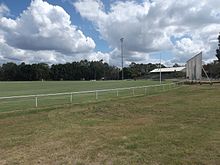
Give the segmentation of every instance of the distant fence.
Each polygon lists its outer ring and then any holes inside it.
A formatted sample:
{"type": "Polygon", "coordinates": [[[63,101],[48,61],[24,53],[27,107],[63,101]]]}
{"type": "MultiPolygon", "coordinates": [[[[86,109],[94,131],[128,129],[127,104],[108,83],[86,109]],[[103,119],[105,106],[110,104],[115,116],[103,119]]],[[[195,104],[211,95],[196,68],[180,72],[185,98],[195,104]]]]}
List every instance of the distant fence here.
{"type": "Polygon", "coordinates": [[[96,90],[90,91],[68,92],[63,93],[45,94],[30,95],[16,96],[0,97],[0,112],[3,111],[14,110],[38,107],[42,107],[54,105],[65,104],[77,104],[82,103],[93,102],[99,100],[104,100],[117,98],[122,97],[129,97],[134,96],[149,95],[154,94],[176,88],[183,84],[183,82],[177,82],[173,83],[163,84],[158,85],[140,86],[136,87],[120,88],[110,89],[96,90]]]}

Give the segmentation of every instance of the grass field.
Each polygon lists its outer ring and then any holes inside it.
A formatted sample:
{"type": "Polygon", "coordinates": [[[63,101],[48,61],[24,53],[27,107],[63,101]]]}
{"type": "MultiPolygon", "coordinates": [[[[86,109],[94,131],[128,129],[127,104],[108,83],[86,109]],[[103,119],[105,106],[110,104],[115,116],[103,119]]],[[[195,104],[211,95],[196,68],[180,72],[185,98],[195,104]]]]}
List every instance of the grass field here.
{"type": "MultiPolygon", "coordinates": [[[[110,89],[130,87],[141,86],[145,86],[154,84],[158,84],[158,81],[150,81],[144,80],[134,81],[129,81],[59,81],[29,82],[0,82],[0,97],[11,96],[27,95],[46,94],[60,93],[67,92],[90,91],[102,89],[110,89]]],[[[92,92],[93,93],[75,94],[72,96],[69,95],[71,94],[55,96],[50,96],[38,97],[38,107],[47,107],[56,105],[60,105],[72,103],[83,103],[92,102],[96,101],[96,93],[92,92]],[[72,97],[72,102],[69,97],[72,97]]],[[[11,111],[17,110],[35,108],[35,97],[28,97],[30,98],[8,99],[0,100],[0,112],[11,111]]],[[[112,91],[110,92],[99,92],[98,100],[102,100],[111,99],[116,97],[116,91],[112,91]]],[[[129,89],[118,92],[118,96],[122,97],[131,96],[132,92],[134,92],[129,89]]],[[[135,89],[135,94],[137,95],[144,94],[144,89],[135,89]]],[[[166,83],[170,81],[165,81],[162,83],[166,83]]]]}
{"type": "Polygon", "coordinates": [[[195,86],[184,86],[175,90],[171,90],[159,95],[136,97],[111,101],[77,105],[66,105],[62,107],[55,107],[33,110],[29,110],[6,113],[0,113],[0,164],[76,164],[81,165],[94,164],[111,164],[115,165],[140,164],[209,164],[219,164],[220,160],[220,106],[219,102],[220,98],[220,85],[215,85],[211,86],[207,85],[195,86]]]}
{"type": "Polygon", "coordinates": [[[105,89],[120,88],[125,87],[142,86],[155,84],[159,84],[159,82],[157,81],[141,80],[137,81],[133,81],[133,80],[128,81],[124,80],[126,81],[45,81],[43,82],[39,81],[35,81],[29,82],[31,81],[23,82],[0,82],[0,97],[4,96],[25,95],[45,94],[52,93],[70,92],[83,91],[88,91],[92,90],[105,89]]]}

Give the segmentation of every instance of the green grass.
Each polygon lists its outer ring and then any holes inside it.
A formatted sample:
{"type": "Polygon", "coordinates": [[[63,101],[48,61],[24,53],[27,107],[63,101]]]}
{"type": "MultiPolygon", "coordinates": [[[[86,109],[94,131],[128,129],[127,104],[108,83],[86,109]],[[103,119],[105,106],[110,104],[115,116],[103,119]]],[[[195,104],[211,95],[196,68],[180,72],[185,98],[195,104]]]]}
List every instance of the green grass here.
{"type": "Polygon", "coordinates": [[[23,82],[0,82],[0,97],[6,96],[23,95],[30,95],[41,94],[56,93],[67,92],[86,91],[102,89],[123,88],[123,87],[144,86],[154,84],[159,84],[159,82],[157,81],[142,80],[136,81],[130,80],[132,81],[128,81],[124,80],[126,81],[45,81],[43,82],[39,81],[35,81],[29,82],[31,81],[23,82]]]}
{"type": "MultiPolygon", "coordinates": [[[[29,95],[44,94],[59,93],[68,92],[87,91],[103,89],[109,89],[130,87],[139,86],[145,86],[154,84],[158,84],[158,81],[138,80],[140,81],[47,81],[41,82],[37,81],[29,82],[0,82],[0,96],[10,96],[29,95]]],[[[19,110],[26,109],[35,108],[35,97],[29,97],[31,98],[8,99],[0,100],[0,112],[19,110]]],[[[70,94],[66,95],[52,96],[38,97],[38,107],[47,107],[51,106],[56,105],[70,104],[70,94]]],[[[72,97],[72,104],[79,103],[93,102],[96,101],[96,93],[87,93],[85,94],[74,94],[72,97]]],[[[111,99],[115,98],[117,95],[116,91],[112,91],[110,92],[99,92],[98,97],[98,101],[102,100],[111,99]]],[[[127,97],[133,95],[133,91],[129,89],[130,90],[119,91],[118,94],[119,97],[127,97]]],[[[135,95],[141,95],[145,94],[144,89],[135,89],[135,95]]]]}
{"type": "Polygon", "coordinates": [[[220,97],[220,85],[215,85],[211,86],[207,85],[195,86],[186,86],[157,95],[138,97],[94,103],[77,105],[67,105],[60,107],[52,107],[41,109],[36,109],[6,113],[0,113],[0,164],[79,164],[83,165],[92,164],[120,164],[124,165],[131,164],[209,164],[218,164],[220,161],[220,107],[219,103],[220,97]]]}

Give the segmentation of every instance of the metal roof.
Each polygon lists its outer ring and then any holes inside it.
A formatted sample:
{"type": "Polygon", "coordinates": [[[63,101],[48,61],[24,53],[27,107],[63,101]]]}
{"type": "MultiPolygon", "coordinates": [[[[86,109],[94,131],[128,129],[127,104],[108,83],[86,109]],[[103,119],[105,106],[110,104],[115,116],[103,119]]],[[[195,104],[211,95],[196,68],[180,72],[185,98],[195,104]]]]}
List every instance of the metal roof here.
{"type": "Polygon", "coordinates": [[[162,69],[158,68],[151,71],[149,72],[152,73],[159,73],[161,69],[161,72],[173,72],[177,71],[175,72],[183,71],[185,71],[183,70],[187,67],[173,67],[169,68],[160,68],[162,69]]]}

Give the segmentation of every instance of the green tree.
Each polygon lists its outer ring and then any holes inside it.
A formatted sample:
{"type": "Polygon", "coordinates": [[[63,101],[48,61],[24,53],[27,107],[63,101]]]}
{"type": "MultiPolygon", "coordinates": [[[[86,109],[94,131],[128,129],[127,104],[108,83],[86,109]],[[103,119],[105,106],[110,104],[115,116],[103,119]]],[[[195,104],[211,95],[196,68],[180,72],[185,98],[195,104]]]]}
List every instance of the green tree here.
{"type": "Polygon", "coordinates": [[[131,72],[131,78],[136,79],[141,76],[141,69],[139,68],[141,68],[140,65],[141,64],[137,64],[133,62],[129,65],[131,72]]]}
{"type": "Polygon", "coordinates": [[[9,63],[3,64],[2,67],[2,74],[4,78],[2,79],[9,81],[18,80],[16,79],[17,75],[17,64],[10,62],[9,63]]]}
{"type": "MultiPolygon", "coordinates": [[[[207,73],[209,77],[215,79],[220,78],[220,63],[216,61],[213,62],[208,64],[207,64],[203,66],[207,73]]],[[[203,76],[205,76],[204,74],[203,76]]]]}
{"type": "Polygon", "coordinates": [[[29,81],[33,80],[34,74],[33,76],[32,67],[30,64],[25,64],[23,61],[19,66],[18,64],[17,71],[17,79],[20,80],[25,81],[29,81]]]}
{"type": "Polygon", "coordinates": [[[3,77],[3,73],[1,65],[0,67],[0,81],[4,80],[3,77]]]}
{"type": "Polygon", "coordinates": [[[172,66],[175,67],[180,67],[180,65],[176,63],[172,66]]]}
{"type": "Polygon", "coordinates": [[[216,56],[220,62],[220,34],[219,32],[218,41],[218,49],[216,49],[216,56]]]}

